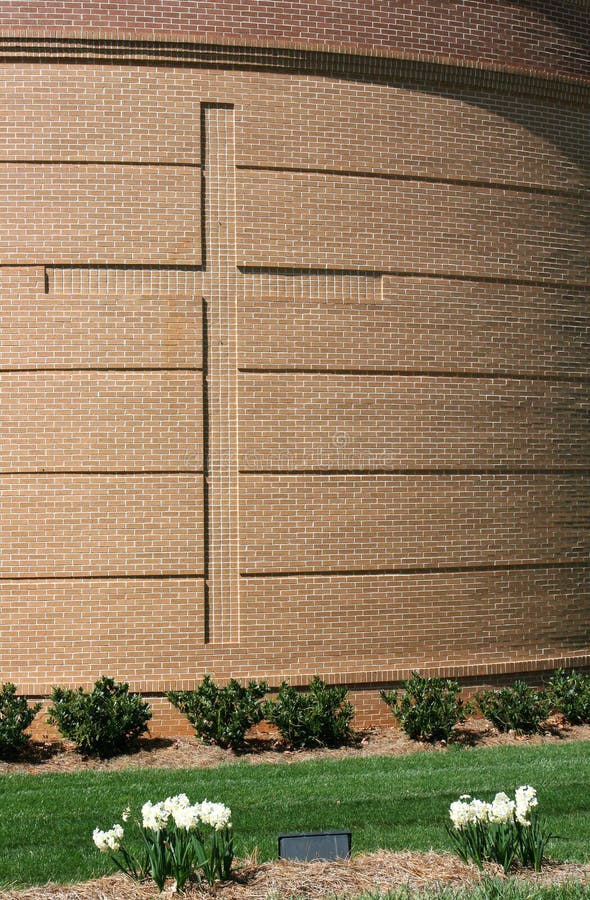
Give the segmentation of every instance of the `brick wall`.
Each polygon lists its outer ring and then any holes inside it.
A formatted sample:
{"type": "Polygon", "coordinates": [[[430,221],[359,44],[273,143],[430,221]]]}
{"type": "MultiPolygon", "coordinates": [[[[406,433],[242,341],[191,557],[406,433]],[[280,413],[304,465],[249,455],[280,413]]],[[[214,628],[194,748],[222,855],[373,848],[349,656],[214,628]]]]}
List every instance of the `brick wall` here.
{"type": "MultiPolygon", "coordinates": [[[[394,39],[384,5],[374,4],[363,32],[377,48],[437,55],[438,66],[379,57],[314,55],[313,41],[351,43],[352,6],[313,4],[320,18],[298,33],[284,3],[271,6],[264,26],[261,4],[188,5],[113,4],[42,6],[45,26],[112,27],[243,35],[256,24],[250,64],[235,68],[232,45],[202,52],[179,43],[69,35],[63,57],[40,36],[0,34],[0,222],[0,681],[13,680],[30,695],[45,696],[53,683],[90,684],[103,673],[126,680],[155,700],[155,730],[174,732],[181,727],[162,692],[191,685],[203,674],[304,682],[314,674],[352,685],[364,719],[382,715],[375,691],[416,669],[481,682],[590,662],[588,535],[590,164],[588,83],[547,77],[548,72],[583,75],[581,5],[545,4],[454,4],[446,45],[439,37],[442,4],[395,4],[407,25],[394,39]],[[486,70],[487,65],[532,66],[535,59],[544,77],[486,70]],[[308,42],[283,62],[262,44],[308,42]],[[509,13],[523,23],[520,55],[511,55],[517,29],[504,28],[509,13]],[[477,56],[480,66],[442,65],[442,55],[477,56]],[[495,39],[465,47],[474,24],[495,39]],[[560,28],[559,55],[550,44],[560,28]]],[[[28,17],[34,5],[14,2],[0,10],[0,26],[40,26],[28,17]]]]}
{"type": "Polygon", "coordinates": [[[144,31],[180,33],[192,32],[201,37],[251,38],[281,44],[289,41],[321,46],[332,44],[419,54],[425,57],[441,56],[587,77],[590,73],[589,50],[589,21],[584,0],[514,0],[466,0],[446,2],[442,0],[372,0],[365,2],[346,0],[171,0],[151,0],[147,2],[74,0],[64,3],[51,0],[9,0],[0,8],[0,28],[13,27],[144,31]]]}

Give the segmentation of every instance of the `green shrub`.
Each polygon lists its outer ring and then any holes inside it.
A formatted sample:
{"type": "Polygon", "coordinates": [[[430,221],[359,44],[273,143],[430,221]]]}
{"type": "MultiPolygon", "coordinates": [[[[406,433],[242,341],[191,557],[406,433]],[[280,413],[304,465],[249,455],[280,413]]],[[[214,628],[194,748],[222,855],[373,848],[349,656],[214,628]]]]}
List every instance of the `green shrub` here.
{"type": "Polygon", "coordinates": [[[29,742],[29,737],[25,733],[26,729],[30,726],[35,716],[41,707],[40,703],[29,706],[27,699],[16,695],[16,687],[13,683],[7,682],[0,687],[0,757],[6,757],[11,756],[19,752],[29,742]]]}
{"type": "Polygon", "coordinates": [[[243,748],[246,730],[263,719],[263,704],[260,702],[269,689],[265,682],[250,681],[246,688],[233,678],[222,688],[218,687],[209,675],[205,675],[200,685],[194,691],[172,691],[167,694],[167,698],[180,712],[186,716],[195,729],[195,734],[206,743],[214,743],[226,748],[231,747],[236,749],[243,748]]]}
{"type": "Polygon", "coordinates": [[[103,677],[96,682],[92,691],[88,693],[81,688],[76,690],[54,687],[51,696],[52,705],[48,709],[50,723],[56,725],[63,737],[74,742],[80,752],[107,757],[125,751],[145,731],[152,714],[148,705],[139,694],[130,694],[128,684],[115,682],[113,678],[103,677]]]}
{"type": "Polygon", "coordinates": [[[558,669],[553,674],[548,683],[548,693],[554,709],[564,715],[570,724],[579,724],[590,723],[590,673],[580,673],[573,670],[569,673],[562,669],[558,669]]]}
{"type": "Polygon", "coordinates": [[[350,742],[352,737],[351,722],[354,715],[354,707],[347,701],[348,691],[345,687],[329,687],[317,674],[312,680],[307,690],[301,691],[284,682],[280,685],[276,699],[265,703],[265,718],[272,724],[276,725],[284,741],[293,748],[337,747],[350,742]]]}
{"type": "Polygon", "coordinates": [[[552,705],[549,697],[545,691],[536,689],[521,681],[516,681],[512,687],[508,687],[501,690],[491,690],[480,692],[475,699],[483,715],[493,723],[500,731],[505,732],[512,730],[519,734],[528,734],[540,731],[542,724],[550,714],[552,705]]]}
{"type": "Polygon", "coordinates": [[[460,687],[457,682],[438,678],[423,677],[417,672],[413,672],[411,678],[403,683],[404,692],[398,700],[398,691],[380,691],[380,697],[391,709],[403,729],[411,739],[430,742],[439,741],[449,741],[453,736],[453,728],[456,724],[465,720],[466,708],[459,697],[460,687]]]}

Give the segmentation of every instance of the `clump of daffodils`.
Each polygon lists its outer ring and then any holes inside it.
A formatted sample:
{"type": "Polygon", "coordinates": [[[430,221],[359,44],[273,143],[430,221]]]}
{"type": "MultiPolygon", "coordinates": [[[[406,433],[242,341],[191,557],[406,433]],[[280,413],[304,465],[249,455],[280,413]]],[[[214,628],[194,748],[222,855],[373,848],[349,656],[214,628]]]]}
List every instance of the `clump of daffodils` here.
{"type": "Polygon", "coordinates": [[[124,830],[120,824],[115,824],[109,831],[102,831],[96,827],[93,832],[93,840],[95,844],[101,852],[115,851],[119,850],[122,839],[124,835],[124,830]]]}
{"type": "Polygon", "coordinates": [[[513,800],[505,792],[498,792],[490,803],[465,794],[450,805],[449,814],[452,826],[448,831],[458,853],[466,861],[473,861],[481,867],[486,859],[500,863],[506,873],[516,858],[524,866],[533,866],[539,872],[546,843],[551,838],[537,816],[538,799],[536,789],[529,785],[522,785],[516,791],[513,800]]]}
{"type": "Polygon", "coordinates": [[[226,828],[231,828],[231,810],[227,807],[220,803],[213,803],[206,800],[199,805],[199,815],[202,822],[210,826],[216,831],[220,831],[226,828]]]}
{"type": "Polygon", "coordinates": [[[515,816],[518,822],[525,827],[531,825],[530,817],[533,810],[538,806],[538,802],[536,790],[528,785],[517,788],[515,795],[515,816]]]}
{"type": "MultiPolygon", "coordinates": [[[[217,880],[227,880],[233,859],[233,840],[230,808],[221,803],[215,803],[207,800],[192,804],[186,794],[182,793],[155,803],[148,801],[141,807],[141,821],[136,821],[135,826],[141,830],[144,845],[147,851],[147,863],[141,864],[125,846],[123,825],[117,824],[107,831],[93,830],[93,841],[101,852],[109,853],[118,868],[136,880],[150,876],[161,891],[168,877],[174,878],[177,890],[182,890],[187,880],[205,878],[211,885],[217,880]]],[[[121,814],[122,821],[127,823],[132,813],[128,806],[121,814]]]]}
{"type": "Polygon", "coordinates": [[[153,804],[148,800],[142,807],[142,828],[156,832],[166,828],[171,820],[177,828],[189,831],[197,828],[200,823],[210,826],[216,831],[220,831],[226,828],[231,828],[231,809],[220,803],[215,803],[205,800],[192,806],[186,794],[181,794],[153,804]]]}
{"type": "Polygon", "coordinates": [[[530,826],[530,813],[538,804],[536,789],[528,785],[523,785],[516,790],[515,799],[511,799],[503,792],[498,792],[491,803],[485,802],[466,794],[450,805],[449,815],[455,829],[460,830],[471,824],[480,823],[507,824],[515,821],[525,827],[530,826]]]}
{"type": "Polygon", "coordinates": [[[459,800],[451,804],[450,809],[450,817],[454,827],[458,830],[462,830],[469,825],[474,823],[487,821],[490,804],[474,799],[470,795],[466,794],[461,796],[459,800]]]}

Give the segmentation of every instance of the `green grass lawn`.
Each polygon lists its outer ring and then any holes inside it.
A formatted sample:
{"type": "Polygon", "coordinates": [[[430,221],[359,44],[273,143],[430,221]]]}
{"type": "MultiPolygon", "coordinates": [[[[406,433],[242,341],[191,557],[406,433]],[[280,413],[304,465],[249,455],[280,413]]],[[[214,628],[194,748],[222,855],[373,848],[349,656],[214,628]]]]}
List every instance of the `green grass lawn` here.
{"type": "Polygon", "coordinates": [[[257,848],[261,860],[276,858],[278,834],[282,832],[347,828],[353,831],[353,853],[378,849],[450,850],[445,828],[450,802],[467,792],[487,800],[501,789],[511,794],[518,785],[530,782],[538,791],[541,812],[557,839],[550,843],[547,855],[560,860],[590,861],[590,744],[581,742],[556,745],[449,750],[445,753],[419,753],[401,757],[380,757],[312,761],[289,765],[263,765],[233,764],[210,770],[130,770],[107,773],[88,772],[37,776],[13,775],[0,777],[0,883],[26,884],[82,881],[114,870],[110,861],[96,850],[90,837],[94,827],[107,828],[121,819],[121,810],[130,803],[138,812],[142,803],[185,791],[192,801],[206,799],[224,802],[232,807],[237,855],[243,856],[257,848]]]}

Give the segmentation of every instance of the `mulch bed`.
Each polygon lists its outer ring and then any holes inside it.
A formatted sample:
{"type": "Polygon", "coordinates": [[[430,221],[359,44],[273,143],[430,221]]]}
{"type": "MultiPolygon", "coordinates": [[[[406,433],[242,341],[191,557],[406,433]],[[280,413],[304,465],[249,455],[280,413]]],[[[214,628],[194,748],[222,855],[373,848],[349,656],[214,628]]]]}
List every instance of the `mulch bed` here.
{"type": "MultiPolygon", "coordinates": [[[[412,741],[397,727],[372,728],[358,734],[356,742],[351,746],[332,750],[326,749],[291,751],[280,746],[278,732],[264,726],[252,731],[244,751],[237,752],[201,743],[195,739],[185,738],[173,739],[143,738],[132,751],[110,759],[102,760],[81,755],[71,745],[53,740],[32,742],[27,752],[16,761],[0,761],[0,775],[16,773],[37,774],[86,770],[111,771],[132,768],[212,768],[234,761],[242,761],[253,765],[265,763],[289,764],[311,759],[338,759],[347,757],[394,756],[417,752],[446,752],[446,743],[431,744],[412,741]]],[[[542,734],[522,736],[500,733],[485,719],[470,719],[455,729],[458,742],[466,746],[534,745],[586,740],[590,741],[590,725],[568,726],[557,716],[549,722],[549,728],[542,734]]]]}
{"type": "MultiPolygon", "coordinates": [[[[425,889],[433,886],[458,887],[476,884],[482,876],[476,867],[466,865],[450,854],[379,851],[375,853],[355,856],[348,861],[301,863],[283,861],[258,864],[254,861],[237,863],[235,880],[209,889],[204,886],[191,886],[183,896],[203,900],[282,900],[293,897],[302,898],[353,897],[365,892],[385,891],[406,886],[415,889],[425,889]]],[[[0,893],[2,900],[149,900],[159,895],[152,884],[136,884],[120,874],[68,887],[50,885],[0,893]]],[[[530,883],[553,884],[575,881],[590,886],[590,866],[548,863],[539,875],[528,873],[517,876],[530,883]]],[[[501,877],[501,871],[489,865],[487,874],[501,877]]],[[[171,896],[173,891],[165,889],[163,896],[171,896]]]]}

